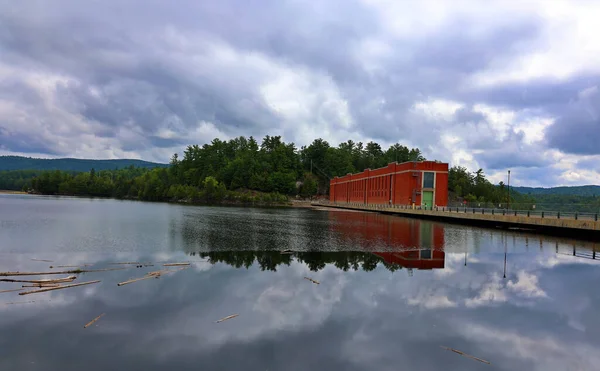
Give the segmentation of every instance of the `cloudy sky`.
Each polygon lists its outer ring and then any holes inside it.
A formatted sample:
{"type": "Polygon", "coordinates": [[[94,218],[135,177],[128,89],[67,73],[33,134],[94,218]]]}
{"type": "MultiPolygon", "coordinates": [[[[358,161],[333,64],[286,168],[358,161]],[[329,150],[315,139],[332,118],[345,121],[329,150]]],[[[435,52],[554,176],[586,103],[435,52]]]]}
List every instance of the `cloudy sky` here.
{"type": "Polygon", "coordinates": [[[427,157],[486,171],[494,181],[504,180],[507,168],[512,170],[511,184],[552,186],[600,183],[600,44],[597,40],[600,5],[597,1],[445,1],[339,0],[317,1],[279,0],[164,1],[152,0],[96,1],[64,0],[58,1],[0,0],[0,154],[15,154],[39,157],[138,158],[163,162],[189,144],[205,143],[217,137],[280,135],[301,147],[319,136],[336,145],[348,139],[365,142],[373,139],[385,146],[397,142],[421,148],[427,157]]]}

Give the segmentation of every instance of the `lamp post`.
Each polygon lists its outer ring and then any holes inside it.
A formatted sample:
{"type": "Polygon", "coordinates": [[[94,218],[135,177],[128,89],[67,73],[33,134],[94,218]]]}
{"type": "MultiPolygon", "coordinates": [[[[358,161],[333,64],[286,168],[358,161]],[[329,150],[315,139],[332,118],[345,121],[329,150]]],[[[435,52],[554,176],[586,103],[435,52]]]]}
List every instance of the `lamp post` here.
{"type": "Polygon", "coordinates": [[[508,170],[508,192],[507,209],[510,209],[510,170],[508,170]]]}
{"type": "Polygon", "coordinates": [[[504,256],[504,267],[503,278],[506,278],[506,273],[507,255],[507,247],[506,238],[504,235],[504,251],[505,249],[504,256]]]}
{"type": "Polygon", "coordinates": [[[506,270],[507,256],[507,252],[506,247],[505,245],[504,261],[504,267],[503,278],[506,278],[506,270]]]}

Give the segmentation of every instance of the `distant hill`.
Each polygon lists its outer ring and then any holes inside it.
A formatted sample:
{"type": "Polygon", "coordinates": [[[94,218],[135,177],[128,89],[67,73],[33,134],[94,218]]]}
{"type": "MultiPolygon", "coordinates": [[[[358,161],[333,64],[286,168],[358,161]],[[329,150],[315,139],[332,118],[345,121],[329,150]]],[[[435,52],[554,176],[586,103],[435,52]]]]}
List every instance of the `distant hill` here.
{"type": "Polygon", "coordinates": [[[100,160],[68,158],[52,159],[44,159],[15,156],[0,156],[0,171],[5,170],[57,170],[68,171],[85,172],[90,171],[93,167],[96,171],[105,170],[111,170],[125,168],[132,165],[139,168],[167,167],[170,165],[133,159],[100,160]]]}
{"type": "Polygon", "coordinates": [[[596,185],[587,185],[583,186],[574,186],[552,187],[548,188],[536,187],[512,187],[510,188],[522,194],[541,195],[559,195],[578,196],[591,197],[596,196],[600,196],[600,186],[596,185]]]}

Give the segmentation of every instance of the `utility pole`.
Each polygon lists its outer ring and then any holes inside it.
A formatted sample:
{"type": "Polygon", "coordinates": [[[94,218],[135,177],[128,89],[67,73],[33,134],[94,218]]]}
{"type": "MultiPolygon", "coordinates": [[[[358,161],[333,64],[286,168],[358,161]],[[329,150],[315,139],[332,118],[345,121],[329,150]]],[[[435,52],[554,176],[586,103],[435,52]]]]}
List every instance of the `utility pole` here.
{"type": "Polygon", "coordinates": [[[508,205],[507,209],[510,209],[510,170],[508,170],[508,198],[507,203],[508,205]]]}
{"type": "Polygon", "coordinates": [[[312,157],[311,160],[310,165],[311,163],[310,167],[310,171],[312,175],[312,165],[313,161],[312,163],[312,157]]]}

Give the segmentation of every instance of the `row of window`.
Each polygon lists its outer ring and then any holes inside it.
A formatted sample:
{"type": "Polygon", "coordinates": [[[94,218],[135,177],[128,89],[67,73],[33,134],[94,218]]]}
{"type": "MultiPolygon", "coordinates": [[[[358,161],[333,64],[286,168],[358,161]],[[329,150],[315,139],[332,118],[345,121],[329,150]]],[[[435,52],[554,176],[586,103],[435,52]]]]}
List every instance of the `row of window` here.
{"type": "MultiPolygon", "coordinates": [[[[386,189],[390,186],[389,177],[380,177],[369,179],[370,184],[368,188],[373,190],[374,189],[386,189]]],[[[423,172],[423,188],[434,188],[435,172],[423,172]]],[[[350,187],[350,192],[356,191],[360,191],[364,190],[366,180],[359,181],[348,183],[350,187]]]]}
{"type": "MultiPolygon", "coordinates": [[[[390,178],[386,176],[384,177],[380,177],[369,179],[369,196],[386,196],[390,186],[390,178]]],[[[349,192],[352,197],[359,197],[364,194],[365,184],[366,180],[359,181],[347,183],[344,185],[349,188],[349,192]]],[[[434,188],[435,180],[435,172],[423,172],[423,188],[434,188]]]]}

